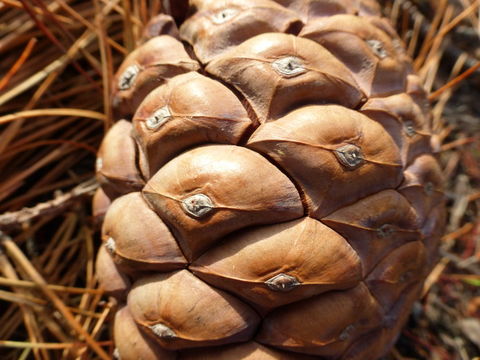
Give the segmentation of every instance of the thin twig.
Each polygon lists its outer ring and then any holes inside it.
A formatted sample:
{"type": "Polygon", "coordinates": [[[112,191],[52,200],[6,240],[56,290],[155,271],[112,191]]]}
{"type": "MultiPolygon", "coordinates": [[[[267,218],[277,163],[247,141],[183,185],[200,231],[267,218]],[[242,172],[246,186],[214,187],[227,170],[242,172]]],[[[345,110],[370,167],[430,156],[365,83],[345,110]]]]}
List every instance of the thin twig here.
{"type": "Polygon", "coordinates": [[[82,183],[66,193],[58,196],[54,199],[35,205],[34,207],[24,208],[18,211],[5,213],[0,215],[0,230],[5,231],[20,227],[23,224],[28,223],[40,217],[47,215],[56,215],[66,210],[82,197],[92,195],[99,185],[93,180],[91,179],[82,183]]]}

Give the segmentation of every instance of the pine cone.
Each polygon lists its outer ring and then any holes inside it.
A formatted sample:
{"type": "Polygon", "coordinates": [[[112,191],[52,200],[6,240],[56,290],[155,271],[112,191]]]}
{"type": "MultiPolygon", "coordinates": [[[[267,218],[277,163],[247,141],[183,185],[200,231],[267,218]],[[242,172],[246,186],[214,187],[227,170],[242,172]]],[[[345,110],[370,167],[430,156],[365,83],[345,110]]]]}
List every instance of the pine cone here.
{"type": "Polygon", "coordinates": [[[117,354],[122,360],[135,359],[362,359],[377,359],[389,352],[408,316],[412,304],[419,296],[423,281],[437,259],[437,246],[446,220],[441,171],[433,154],[432,127],[426,95],[398,36],[372,0],[190,0],[165,2],[168,13],[154,17],[143,33],[143,43],[127,57],[116,75],[112,99],[117,122],[106,135],[97,158],[97,175],[102,186],[94,200],[94,215],[104,218],[102,233],[103,242],[97,261],[97,276],[107,292],[117,298],[120,309],[116,315],[114,333],[117,354]]]}

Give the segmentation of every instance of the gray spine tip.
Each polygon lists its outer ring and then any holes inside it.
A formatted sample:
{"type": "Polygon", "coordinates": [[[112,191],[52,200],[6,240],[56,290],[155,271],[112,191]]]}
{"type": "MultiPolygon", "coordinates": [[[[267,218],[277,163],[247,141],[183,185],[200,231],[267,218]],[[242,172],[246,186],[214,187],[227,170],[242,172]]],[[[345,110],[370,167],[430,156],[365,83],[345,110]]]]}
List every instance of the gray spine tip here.
{"type": "Polygon", "coordinates": [[[290,275],[282,273],[281,273],[266,281],[265,283],[272,291],[288,292],[300,285],[300,283],[297,278],[294,277],[290,275]]]}
{"type": "Polygon", "coordinates": [[[128,90],[132,86],[136,79],[140,71],[140,68],[136,65],[132,65],[126,68],[126,69],[119,78],[118,87],[119,90],[128,90]]]}
{"type": "Polygon", "coordinates": [[[163,324],[160,323],[150,326],[150,328],[155,335],[161,338],[166,340],[169,339],[173,339],[177,337],[175,332],[170,328],[163,324]]]}
{"type": "Polygon", "coordinates": [[[203,194],[195,194],[183,200],[181,204],[183,209],[186,213],[198,218],[202,217],[208,214],[214,207],[213,203],[209,197],[203,194]]]}
{"type": "Polygon", "coordinates": [[[340,163],[348,169],[353,170],[361,166],[365,162],[363,154],[361,150],[358,146],[351,144],[347,144],[334,150],[334,153],[340,163]]]}

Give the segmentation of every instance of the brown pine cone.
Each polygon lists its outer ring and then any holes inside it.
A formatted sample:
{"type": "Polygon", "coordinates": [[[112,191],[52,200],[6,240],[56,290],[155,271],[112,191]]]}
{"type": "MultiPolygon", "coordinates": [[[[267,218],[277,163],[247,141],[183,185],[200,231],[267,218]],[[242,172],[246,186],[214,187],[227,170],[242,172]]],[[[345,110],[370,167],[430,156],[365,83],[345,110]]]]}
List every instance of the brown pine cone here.
{"type": "Polygon", "coordinates": [[[373,0],[194,0],[165,2],[166,13],[155,17],[145,30],[142,44],[125,59],[116,76],[112,98],[117,121],[105,137],[97,158],[97,176],[103,187],[95,198],[95,214],[104,220],[96,273],[106,291],[117,298],[121,308],[116,314],[114,333],[117,354],[122,360],[137,359],[252,359],[377,359],[389,352],[408,316],[412,304],[419,296],[424,279],[436,261],[438,241],[443,232],[445,217],[442,175],[434,153],[430,115],[427,98],[398,37],[373,0]]]}

